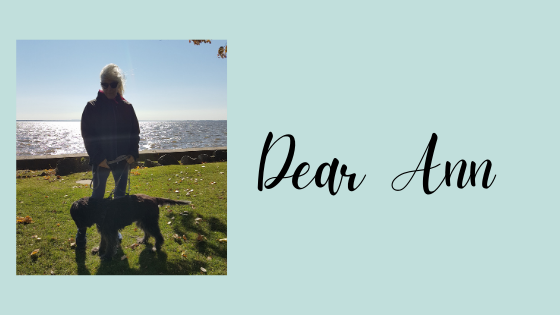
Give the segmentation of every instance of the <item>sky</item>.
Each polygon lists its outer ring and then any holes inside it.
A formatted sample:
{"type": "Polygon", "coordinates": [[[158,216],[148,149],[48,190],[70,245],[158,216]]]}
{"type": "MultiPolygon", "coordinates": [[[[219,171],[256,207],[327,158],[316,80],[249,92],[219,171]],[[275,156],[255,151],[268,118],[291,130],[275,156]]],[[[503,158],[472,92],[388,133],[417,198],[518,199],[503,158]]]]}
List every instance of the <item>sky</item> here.
{"type": "Polygon", "coordinates": [[[87,102],[95,98],[100,87],[100,72],[105,65],[112,63],[116,64],[124,71],[126,80],[124,96],[133,106],[139,120],[227,120],[227,59],[218,58],[217,53],[220,46],[226,46],[226,41],[212,40],[211,44],[194,45],[187,40],[119,41],[17,40],[16,45],[17,101],[16,120],[79,120],[87,102]]]}

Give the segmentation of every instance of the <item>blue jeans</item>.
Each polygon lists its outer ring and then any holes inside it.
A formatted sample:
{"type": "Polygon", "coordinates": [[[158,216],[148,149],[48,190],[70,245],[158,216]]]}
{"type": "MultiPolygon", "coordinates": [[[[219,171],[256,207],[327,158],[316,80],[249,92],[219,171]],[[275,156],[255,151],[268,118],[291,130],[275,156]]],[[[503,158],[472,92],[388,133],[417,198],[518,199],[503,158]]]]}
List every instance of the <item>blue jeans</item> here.
{"type": "MultiPolygon", "coordinates": [[[[109,173],[113,172],[113,177],[116,184],[114,195],[114,199],[120,198],[125,196],[127,186],[129,165],[125,160],[118,163],[110,164],[110,169],[93,165],[92,174],[93,179],[92,184],[93,190],[91,198],[99,199],[103,199],[105,194],[106,185],[109,173]]],[[[82,228],[77,230],[76,240],[77,246],[82,249],[86,244],[86,236],[87,228],[82,228]]],[[[122,240],[122,234],[118,233],[119,240],[122,240]]]]}
{"type": "Polygon", "coordinates": [[[113,177],[116,184],[114,195],[115,199],[125,196],[126,192],[128,176],[128,171],[129,169],[127,161],[120,161],[122,162],[111,164],[109,165],[111,169],[106,168],[97,166],[93,166],[92,172],[93,180],[92,184],[93,190],[91,198],[102,199],[105,194],[106,185],[109,174],[111,171],[113,173],[113,177]]]}

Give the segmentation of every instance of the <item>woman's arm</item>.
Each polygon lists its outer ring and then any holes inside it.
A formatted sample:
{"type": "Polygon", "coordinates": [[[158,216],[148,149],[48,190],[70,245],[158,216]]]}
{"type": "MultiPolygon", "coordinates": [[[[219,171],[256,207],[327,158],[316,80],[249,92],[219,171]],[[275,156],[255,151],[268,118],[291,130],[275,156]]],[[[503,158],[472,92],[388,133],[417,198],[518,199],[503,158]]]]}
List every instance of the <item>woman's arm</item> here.
{"type": "Polygon", "coordinates": [[[133,107],[130,104],[131,114],[131,124],[130,139],[129,150],[130,150],[128,154],[134,158],[134,160],[138,160],[139,154],[139,147],[140,135],[139,137],[140,132],[139,123],[133,107]]]}
{"type": "Polygon", "coordinates": [[[106,159],[103,155],[99,142],[99,137],[96,133],[94,127],[95,123],[94,118],[94,112],[92,104],[88,103],[84,109],[81,120],[81,129],[82,137],[84,141],[84,145],[88,154],[90,158],[90,163],[95,166],[99,165],[102,162],[106,159]]]}

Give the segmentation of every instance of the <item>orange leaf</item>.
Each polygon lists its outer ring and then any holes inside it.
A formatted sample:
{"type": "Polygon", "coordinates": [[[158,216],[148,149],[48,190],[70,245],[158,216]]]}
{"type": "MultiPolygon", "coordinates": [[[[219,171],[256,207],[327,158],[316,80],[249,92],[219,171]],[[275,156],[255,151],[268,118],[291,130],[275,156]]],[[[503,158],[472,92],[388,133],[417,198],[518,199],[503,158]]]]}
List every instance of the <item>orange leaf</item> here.
{"type": "Polygon", "coordinates": [[[22,223],[26,224],[31,223],[33,222],[31,217],[29,216],[24,217],[20,217],[16,216],[16,222],[18,223],[22,223]]]}

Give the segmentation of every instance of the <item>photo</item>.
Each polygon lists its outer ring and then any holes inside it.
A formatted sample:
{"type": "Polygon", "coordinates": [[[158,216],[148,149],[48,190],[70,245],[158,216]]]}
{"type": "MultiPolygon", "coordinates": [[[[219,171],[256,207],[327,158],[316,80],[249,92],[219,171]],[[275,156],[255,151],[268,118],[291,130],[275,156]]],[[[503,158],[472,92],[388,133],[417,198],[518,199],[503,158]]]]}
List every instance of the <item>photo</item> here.
{"type": "Polygon", "coordinates": [[[16,45],[16,166],[16,275],[227,275],[227,40],[131,40],[85,41],[57,40],[17,40],[16,45]]]}

